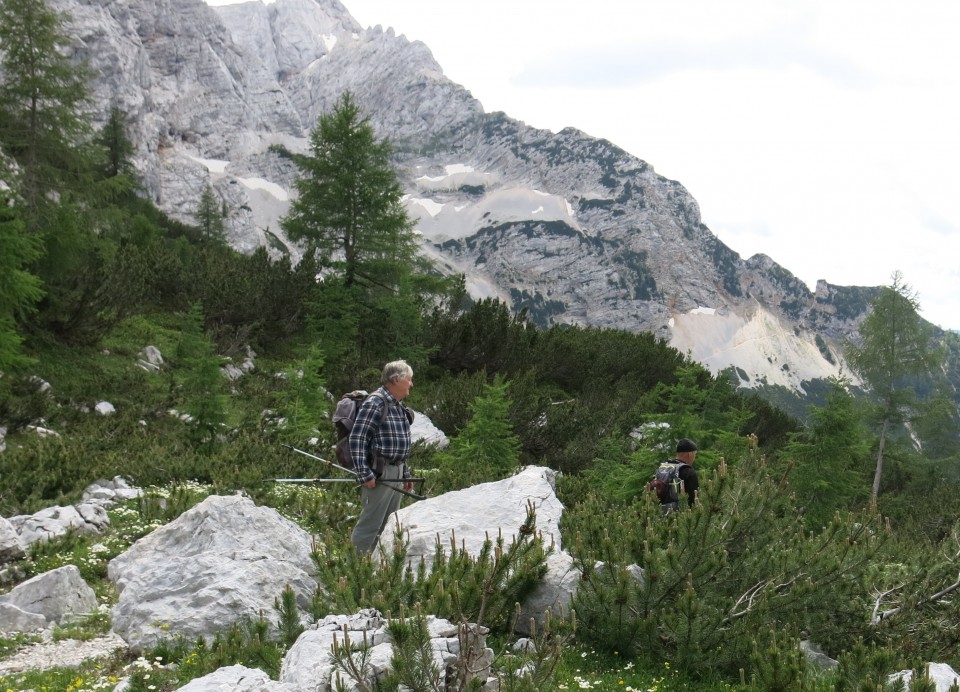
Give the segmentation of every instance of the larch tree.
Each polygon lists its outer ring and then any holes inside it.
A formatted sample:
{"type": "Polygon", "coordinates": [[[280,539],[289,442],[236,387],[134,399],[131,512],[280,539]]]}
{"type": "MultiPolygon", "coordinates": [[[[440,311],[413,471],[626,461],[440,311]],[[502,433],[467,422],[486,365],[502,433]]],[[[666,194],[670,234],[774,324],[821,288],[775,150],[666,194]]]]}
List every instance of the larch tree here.
{"type": "Polygon", "coordinates": [[[208,183],[202,192],[197,210],[194,216],[199,229],[202,241],[206,243],[221,244],[226,244],[226,233],[222,206],[212,188],[208,183]]]}
{"type": "Polygon", "coordinates": [[[879,434],[871,498],[875,503],[879,492],[883,469],[885,445],[894,428],[906,421],[915,407],[916,395],[911,379],[931,374],[941,360],[941,353],[932,347],[932,327],[918,315],[919,302],[911,287],[905,283],[901,272],[894,272],[890,285],[882,289],[880,295],[872,302],[872,309],[860,327],[860,343],[848,347],[846,355],[849,364],[869,388],[876,400],[879,425],[879,434]]]}
{"type": "Polygon", "coordinates": [[[23,220],[19,216],[16,208],[8,203],[7,196],[0,191],[0,374],[30,361],[22,353],[22,338],[17,325],[27,313],[31,312],[43,294],[40,280],[24,268],[38,256],[40,251],[36,237],[25,233],[23,220]]]}
{"type": "Polygon", "coordinates": [[[391,161],[392,147],[387,140],[378,140],[373,128],[349,92],[344,93],[330,112],[322,114],[311,134],[309,154],[289,154],[301,172],[295,183],[297,194],[281,224],[288,238],[306,244],[306,254],[314,260],[323,278],[311,303],[308,321],[331,369],[354,379],[364,367],[402,356],[412,363],[423,362],[426,355],[419,340],[423,315],[432,298],[449,290],[448,282],[430,271],[428,261],[420,255],[413,223],[402,204],[403,191],[391,161]]]}
{"type": "Polygon", "coordinates": [[[295,184],[298,194],[281,224],[290,239],[305,242],[309,250],[318,256],[321,267],[342,275],[345,286],[350,287],[357,283],[392,286],[409,271],[416,254],[416,241],[411,220],[401,202],[403,192],[390,161],[392,147],[386,139],[378,141],[372,126],[347,91],[338,101],[331,112],[321,114],[310,138],[310,153],[293,157],[301,173],[295,184]]]}
{"type": "Polygon", "coordinates": [[[68,49],[69,37],[66,27],[66,16],[54,10],[43,0],[0,0],[0,142],[0,146],[17,161],[20,173],[19,190],[27,211],[29,225],[41,203],[50,192],[59,192],[77,177],[84,166],[79,159],[81,149],[77,146],[89,134],[89,122],[83,112],[88,100],[85,68],[71,60],[68,49]]]}

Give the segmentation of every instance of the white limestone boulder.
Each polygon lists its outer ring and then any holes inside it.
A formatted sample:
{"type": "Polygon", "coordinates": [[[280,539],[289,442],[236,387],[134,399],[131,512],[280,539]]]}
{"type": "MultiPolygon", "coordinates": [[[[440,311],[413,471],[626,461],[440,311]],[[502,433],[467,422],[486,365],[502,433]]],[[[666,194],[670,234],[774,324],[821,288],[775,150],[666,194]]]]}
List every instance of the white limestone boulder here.
{"type": "Polygon", "coordinates": [[[302,621],[309,621],[309,604],[317,587],[314,564],[311,558],[312,536],[271,508],[257,506],[247,496],[210,496],[172,522],[147,535],[109,563],[107,576],[115,583],[120,594],[112,612],[113,628],[135,652],[154,646],[162,639],[182,634],[189,642],[203,636],[209,640],[243,618],[256,619],[263,613],[275,632],[276,615],[273,604],[288,585],[294,590],[302,621]]]}
{"type": "Polygon", "coordinates": [[[7,635],[15,633],[30,633],[42,631],[47,628],[47,622],[45,616],[35,613],[28,613],[18,606],[0,601],[0,634],[7,635]]]}
{"type": "Polygon", "coordinates": [[[9,518],[9,522],[17,533],[24,547],[28,547],[38,541],[50,540],[61,537],[72,531],[95,535],[101,533],[109,524],[109,517],[105,508],[97,503],[83,502],[77,505],[48,507],[31,515],[20,515],[9,518]]]}
{"type": "Polygon", "coordinates": [[[25,554],[24,546],[15,528],[7,519],[0,517],[0,565],[15,561],[23,558],[25,554]]]}
{"type": "Polygon", "coordinates": [[[181,692],[223,692],[228,690],[232,692],[299,692],[301,688],[294,687],[271,679],[268,674],[261,670],[240,665],[235,665],[221,668],[209,674],[191,681],[182,687],[177,689],[181,692]]]}
{"type": "Polygon", "coordinates": [[[387,641],[386,622],[379,612],[372,610],[363,610],[353,616],[335,615],[326,617],[311,628],[302,633],[286,654],[280,670],[279,680],[300,689],[330,690],[335,670],[330,654],[335,641],[342,643],[345,629],[352,643],[366,642],[371,646],[369,671],[372,679],[379,679],[388,667],[392,654],[392,647],[387,641]]]}
{"type": "Polygon", "coordinates": [[[116,476],[112,480],[100,479],[89,485],[85,489],[82,496],[84,502],[98,504],[108,508],[113,506],[119,502],[134,499],[142,495],[142,490],[132,486],[122,476],[116,476]]]}
{"type": "Polygon", "coordinates": [[[154,346],[148,344],[138,355],[137,366],[151,373],[159,373],[164,363],[161,352],[154,346]]]}
{"type": "Polygon", "coordinates": [[[98,606],[96,595],[80,574],[79,569],[73,565],[67,565],[62,567],[40,574],[16,586],[8,593],[0,596],[0,602],[14,606],[25,612],[42,616],[46,622],[60,624],[75,616],[85,615],[96,611],[98,606]]]}
{"type": "Polygon", "coordinates": [[[429,446],[434,446],[439,449],[443,449],[449,445],[449,439],[443,431],[436,427],[428,416],[416,410],[414,420],[411,426],[411,438],[413,443],[422,442],[429,446]]]}
{"type": "Polygon", "coordinates": [[[409,542],[407,562],[416,567],[422,558],[430,567],[438,538],[447,551],[452,538],[474,556],[478,555],[485,541],[502,533],[506,546],[511,543],[525,520],[529,502],[536,510],[536,529],[543,537],[545,546],[554,548],[554,554],[548,558],[547,574],[538,588],[523,606],[517,630],[528,634],[531,616],[539,623],[546,609],[552,609],[558,614],[566,612],[575,593],[580,576],[568,554],[562,551],[559,524],[564,509],[555,492],[556,472],[549,468],[530,466],[510,478],[443,494],[405,507],[396,512],[381,536],[378,550],[388,552],[392,549],[396,524],[400,526],[409,542]]]}
{"type": "MultiPolygon", "coordinates": [[[[367,609],[352,615],[330,615],[303,633],[289,650],[281,666],[279,680],[295,689],[324,691],[336,689],[356,690],[376,688],[377,683],[392,666],[393,648],[386,621],[377,610],[367,609]],[[338,671],[332,663],[331,654],[335,641],[343,644],[345,629],[352,645],[366,641],[370,645],[367,673],[363,687],[354,680],[338,671]]],[[[447,689],[443,680],[450,679],[458,664],[461,648],[457,626],[448,620],[429,615],[426,619],[433,662],[440,673],[434,689],[447,689]]],[[[493,650],[486,646],[487,628],[470,625],[479,654],[470,660],[473,675],[483,681],[488,679],[494,658],[493,650]]]]}
{"type": "MultiPolygon", "coordinates": [[[[927,663],[927,671],[930,679],[935,685],[936,692],[948,692],[954,684],[960,686],[960,674],[949,665],[944,663],[927,663]]],[[[890,676],[890,681],[894,682],[898,680],[902,680],[908,689],[914,673],[910,670],[904,670],[890,676]]]]}
{"type": "Polygon", "coordinates": [[[108,416],[112,415],[116,413],[116,408],[112,403],[105,401],[100,401],[95,405],[94,409],[96,413],[102,416],[108,416]]]}

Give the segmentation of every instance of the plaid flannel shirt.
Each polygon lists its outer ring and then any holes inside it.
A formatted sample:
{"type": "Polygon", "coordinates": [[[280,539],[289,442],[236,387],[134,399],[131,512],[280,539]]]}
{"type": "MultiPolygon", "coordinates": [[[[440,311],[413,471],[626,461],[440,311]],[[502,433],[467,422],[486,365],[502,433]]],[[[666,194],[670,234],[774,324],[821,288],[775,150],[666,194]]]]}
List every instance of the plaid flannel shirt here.
{"type": "MultiPolygon", "coordinates": [[[[411,447],[411,427],[403,406],[384,387],[380,387],[373,395],[367,397],[357,414],[349,439],[350,452],[361,483],[378,477],[372,468],[374,456],[382,457],[387,464],[403,463],[409,455],[411,447]]],[[[409,470],[404,467],[404,477],[409,477],[409,470]]]]}

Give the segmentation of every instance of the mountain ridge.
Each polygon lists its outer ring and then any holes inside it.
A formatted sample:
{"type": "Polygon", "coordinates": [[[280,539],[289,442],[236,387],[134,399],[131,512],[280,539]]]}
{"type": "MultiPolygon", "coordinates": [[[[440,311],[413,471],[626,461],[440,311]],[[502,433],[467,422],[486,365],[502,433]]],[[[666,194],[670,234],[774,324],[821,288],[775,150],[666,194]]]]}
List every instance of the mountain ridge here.
{"type": "Polygon", "coordinates": [[[681,183],[659,176],[650,164],[612,144],[569,127],[556,133],[530,127],[500,112],[486,113],[466,88],[446,78],[427,46],[378,27],[362,29],[339,0],[279,0],[267,6],[258,1],[212,8],[197,0],[128,1],[56,0],[52,4],[72,16],[77,53],[95,67],[94,97],[104,115],[112,104],[126,112],[143,185],[157,204],[175,219],[190,222],[202,189],[209,183],[231,211],[226,221],[231,245],[246,253],[262,245],[297,259],[301,250],[284,238],[278,222],[288,206],[296,169],[268,150],[272,143],[305,152],[311,126],[348,89],[380,136],[391,139],[408,208],[423,238],[423,250],[447,271],[464,273],[474,297],[496,296],[544,326],[557,323],[653,332],[717,371],[733,368],[742,386],[781,385],[801,392],[804,380],[844,372],[840,341],[854,333],[876,289],[818,284],[815,292],[765,254],[744,260],[703,225],[698,204],[681,183]],[[768,345],[779,344],[775,359],[768,345]]]}

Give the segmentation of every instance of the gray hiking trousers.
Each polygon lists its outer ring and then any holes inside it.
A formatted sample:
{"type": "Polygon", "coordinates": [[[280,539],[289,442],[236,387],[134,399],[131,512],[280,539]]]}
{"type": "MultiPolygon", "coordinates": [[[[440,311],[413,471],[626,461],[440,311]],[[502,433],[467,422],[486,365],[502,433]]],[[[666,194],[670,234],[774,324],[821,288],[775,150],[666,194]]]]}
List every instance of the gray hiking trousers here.
{"type": "MultiPolygon", "coordinates": [[[[362,510],[351,536],[352,543],[359,553],[370,553],[376,545],[379,537],[390,517],[399,507],[403,495],[391,489],[388,485],[403,489],[403,485],[380,483],[379,478],[377,484],[373,489],[361,486],[360,495],[362,510]]],[[[398,479],[403,477],[405,464],[388,465],[384,465],[381,479],[398,479]]]]}

